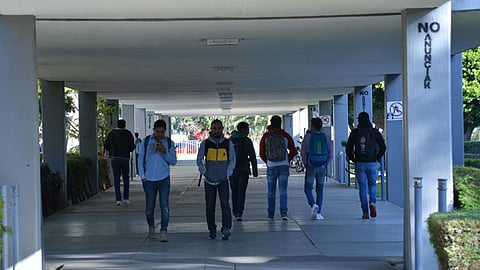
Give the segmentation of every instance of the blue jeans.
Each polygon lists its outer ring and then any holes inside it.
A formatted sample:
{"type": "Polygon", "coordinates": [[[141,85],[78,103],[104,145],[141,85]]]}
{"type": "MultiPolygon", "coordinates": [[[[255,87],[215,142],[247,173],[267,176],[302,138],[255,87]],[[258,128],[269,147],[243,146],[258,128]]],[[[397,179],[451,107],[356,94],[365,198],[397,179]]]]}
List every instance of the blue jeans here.
{"type": "Polygon", "coordinates": [[[318,213],[321,213],[323,198],[323,190],[326,177],[326,166],[320,166],[316,167],[309,165],[306,170],[304,186],[304,190],[308,203],[311,207],[315,204],[317,204],[319,208],[318,213]],[[316,201],[314,198],[312,190],[313,190],[313,186],[314,180],[316,183],[315,189],[316,193],[316,201]]]}
{"type": "Polygon", "coordinates": [[[355,167],[356,179],[358,184],[359,194],[361,205],[362,210],[364,214],[368,214],[368,209],[369,203],[376,204],[376,180],[378,173],[377,162],[356,162],[355,167]],[[367,201],[367,184],[368,186],[368,192],[369,198],[367,201]]]}
{"type": "Polygon", "coordinates": [[[120,188],[120,178],[122,175],[124,186],[123,195],[123,199],[125,200],[129,199],[129,160],[119,159],[111,159],[111,165],[113,173],[114,181],[114,185],[115,191],[116,201],[122,201],[122,196],[120,188]]]}
{"type": "Polygon", "coordinates": [[[234,172],[230,179],[230,185],[232,193],[232,210],[235,217],[241,217],[243,213],[246,195],[246,191],[248,183],[249,175],[249,170],[234,170],[234,172]]]}
{"type": "Polygon", "coordinates": [[[288,199],[287,192],[289,172],[289,165],[282,165],[280,166],[267,167],[267,176],[268,198],[268,216],[273,218],[275,211],[276,195],[277,179],[278,181],[278,187],[280,195],[280,212],[282,216],[287,215],[288,209],[288,199]]]}
{"type": "Polygon", "coordinates": [[[232,220],[231,211],[229,203],[229,180],[221,181],[218,185],[214,185],[208,184],[205,180],[204,185],[205,190],[206,212],[207,224],[209,232],[216,232],[215,214],[216,198],[217,190],[219,195],[222,216],[222,225],[221,232],[224,232],[224,230],[231,230],[232,220]]]}
{"type": "Polygon", "coordinates": [[[170,182],[170,177],[168,177],[159,181],[146,181],[142,183],[145,194],[146,204],[145,210],[147,222],[150,228],[155,226],[154,216],[156,200],[157,192],[159,195],[159,200],[161,212],[161,226],[160,231],[167,231],[169,220],[169,204],[170,182]]]}

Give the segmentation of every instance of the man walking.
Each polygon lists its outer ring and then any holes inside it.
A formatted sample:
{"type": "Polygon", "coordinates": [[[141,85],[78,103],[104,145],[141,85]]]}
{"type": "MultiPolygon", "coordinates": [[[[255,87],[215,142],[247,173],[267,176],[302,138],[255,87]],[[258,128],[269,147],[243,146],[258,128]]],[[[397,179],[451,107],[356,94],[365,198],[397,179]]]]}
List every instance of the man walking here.
{"type": "Polygon", "coordinates": [[[132,133],[126,129],[126,121],[120,118],[117,122],[117,128],[113,129],[108,135],[104,143],[104,147],[108,152],[111,161],[111,165],[113,173],[116,201],[117,206],[121,205],[122,201],[122,194],[120,188],[120,176],[122,176],[124,185],[123,196],[123,204],[129,204],[129,166],[130,154],[134,149],[134,139],[132,133]]]}
{"type": "Polygon", "coordinates": [[[137,132],[134,133],[135,137],[135,160],[136,174],[139,175],[138,162],[138,157],[140,152],[141,144],[142,146],[142,141],[139,137],[139,133],[137,132]]]}
{"type": "Polygon", "coordinates": [[[301,155],[303,163],[306,165],[306,169],[304,186],[304,190],[308,203],[311,208],[311,219],[313,220],[317,219],[320,220],[325,218],[321,214],[323,199],[323,192],[326,175],[326,168],[332,158],[332,148],[331,139],[321,131],[323,124],[321,118],[311,118],[311,132],[306,134],[301,145],[301,155]],[[315,199],[312,193],[314,180],[316,184],[315,187],[316,197],[315,199]]]}
{"type": "Polygon", "coordinates": [[[158,192],[160,202],[161,216],[160,241],[167,242],[167,229],[169,221],[169,204],[170,182],[170,165],[175,165],[177,162],[175,146],[169,137],[165,136],[166,130],[166,122],[161,119],[154,122],[153,134],[145,138],[139,153],[139,173],[145,194],[146,205],[145,210],[146,218],[149,228],[149,238],[156,238],[155,231],[155,223],[154,216],[157,194],[158,192]]]}
{"type": "Polygon", "coordinates": [[[200,173],[205,176],[205,181],[204,186],[205,190],[206,212],[207,224],[209,232],[209,239],[216,239],[215,211],[217,191],[219,195],[222,215],[222,240],[228,240],[231,233],[232,218],[229,203],[229,177],[233,174],[233,170],[235,166],[235,150],[233,145],[229,140],[225,139],[223,132],[223,125],[221,121],[217,119],[212,121],[210,135],[206,140],[202,141],[199,147],[197,157],[197,163],[200,173]]]}
{"type": "Polygon", "coordinates": [[[281,128],[281,118],[277,115],[273,115],[270,121],[271,125],[271,129],[262,136],[260,143],[260,156],[267,165],[267,176],[268,198],[268,217],[271,221],[274,217],[275,211],[276,194],[277,180],[280,196],[280,209],[281,219],[288,222],[288,199],[287,192],[289,172],[289,162],[297,153],[292,137],[281,128]]]}
{"type": "Polygon", "coordinates": [[[365,111],[358,114],[358,125],[351,133],[347,141],[346,150],[347,159],[355,163],[355,172],[359,190],[359,194],[362,211],[362,219],[369,219],[369,211],[372,218],[377,216],[376,205],[376,179],[378,174],[377,161],[380,161],[386,150],[386,146],[383,138],[379,131],[373,127],[369,119],[369,115],[365,111]],[[367,200],[367,186],[369,198],[367,200]]]}
{"type": "Polygon", "coordinates": [[[245,122],[240,122],[237,126],[237,130],[232,132],[231,140],[234,145],[236,157],[236,164],[231,178],[230,179],[230,185],[232,193],[232,211],[237,221],[242,221],[242,217],[244,209],[245,199],[249,176],[252,172],[250,170],[250,162],[251,164],[254,178],[258,176],[258,169],[255,150],[252,142],[250,138],[248,138],[249,130],[249,124],[245,122]]]}

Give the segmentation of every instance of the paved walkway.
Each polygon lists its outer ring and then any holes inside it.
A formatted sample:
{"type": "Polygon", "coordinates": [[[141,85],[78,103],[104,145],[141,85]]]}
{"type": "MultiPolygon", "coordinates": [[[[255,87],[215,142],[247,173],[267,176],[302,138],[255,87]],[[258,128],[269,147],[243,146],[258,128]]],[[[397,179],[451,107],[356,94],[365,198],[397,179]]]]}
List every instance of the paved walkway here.
{"type": "MultiPolygon", "coordinates": [[[[310,220],[308,207],[303,191],[303,175],[294,173],[290,176],[288,192],[290,221],[281,221],[278,214],[273,222],[266,219],[266,187],[265,166],[260,167],[259,178],[251,178],[248,186],[246,208],[243,222],[234,221],[230,240],[208,240],[203,187],[197,187],[198,173],[193,161],[180,161],[172,170],[170,205],[171,215],[167,243],[146,239],[148,229],[144,214],[144,195],[139,179],[132,182],[130,204],[116,207],[113,188],[77,205],[72,206],[45,219],[44,224],[44,241],[47,270],[56,269],[63,265],[62,270],[79,269],[243,269],[271,270],[278,269],[402,269],[403,237],[403,209],[384,201],[377,202],[378,218],[362,220],[357,191],[332,180],[327,182],[324,192],[323,220],[310,220]]],[[[220,210],[217,206],[217,226],[221,227],[220,210]]],[[[156,211],[156,223],[160,222],[160,213],[156,211]]]]}

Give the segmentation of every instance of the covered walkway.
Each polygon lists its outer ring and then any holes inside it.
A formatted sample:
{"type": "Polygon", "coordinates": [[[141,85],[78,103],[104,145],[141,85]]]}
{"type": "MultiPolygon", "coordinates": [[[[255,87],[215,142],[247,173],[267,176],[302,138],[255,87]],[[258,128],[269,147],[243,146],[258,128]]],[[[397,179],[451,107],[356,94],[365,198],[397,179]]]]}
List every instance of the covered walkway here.
{"type": "MultiPolygon", "coordinates": [[[[180,161],[172,170],[170,206],[169,243],[146,239],[148,229],[144,214],[144,196],[140,181],[136,179],[131,186],[130,205],[115,206],[113,188],[90,199],[47,218],[44,222],[44,247],[47,269],[56,269],[62,265],[66,269],[211,269],[403,269],[403,209],[385,201],[378,201],[378,218],[362,221],[357,191],[331,180],[326,183],[323,212],[325,220],[310,220],[308,207],[303,192],[303,174],[292,174],[289,183],[289,221],[281,221],[278,215],[272,222],[266,218],[266,168],[261,164],[259,177],[250,179],[247,195],[246,209],[243,222],[233,221],[232,235],[228,241],[207,239],[208,233],[206,224],[203,186],[198,188],[198,174],[194,161],[180,161]]],[[[160,215],[158,210],[155,216],[158,225],[160,215]]],[[[222,222],[217,214],[217,226],[222,222]]]]}

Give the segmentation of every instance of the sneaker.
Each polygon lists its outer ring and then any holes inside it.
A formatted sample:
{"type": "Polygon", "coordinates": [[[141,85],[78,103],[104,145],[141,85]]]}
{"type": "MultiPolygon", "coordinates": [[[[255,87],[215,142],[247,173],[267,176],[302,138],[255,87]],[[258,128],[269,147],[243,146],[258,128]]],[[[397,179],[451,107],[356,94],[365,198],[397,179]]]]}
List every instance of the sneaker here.
{"type": "Polygon", "coordinates": [[[316,216],[316,220],[322,220],[325,218],[319,213],[317,213],[316,216]]]}
{"type": "Polygon", "coordinates": [[[127,199],[122,202],[127,205],[130,204],[130,201],[127,199]]]}
{"type": "Polygon", "coordinates": [[[243,220],[241,216],[237,216],[239,217],[236,217],[237,222],[238,221],[242,221],[243,220]]]}
{"type": "Polygon", "coordinates": [[[154,227],[150,227],[149,229],[148,238],[151,239],[156,239],[155,229],[154,227]]]}
{"type": "Polygon", "coordinates": [[[226,229],[225,231],[224,229],[222,236],[222,240],[228,240],[231,233],[230,230],[226,229]]]}
{"type": "Polygon", "coordinates": [[[286,215],[282,215],[281,219],[284,221],[288,221],[289,219],[287,215],[285,214],[286,215]]]}
{"type": "Polygon", "coordinates": [[[372,202],[369,206],[370,211],[370,215],[373,219],[374,218],[377,216],[376,208],[374,204],[372,202]]]}
{"type": "Polygon", "coordinates": [[[160,242],[168,242],[167,233],[166,231],[162,231],[161,233],[160,231],[160,242]]]}
{"type": "Polygon", "coordinates": [[[368,213],[363,213],[362,218],[363,219],[369,219],[369,217],[368,213]]]}
{"type": "Polygon", "coordinates": [[[313,204],[311,208],[311,220],[313,220],[317,219],[318,209],[319,211],[319,206],[317,204],[313,204]]]}
{"type": "Polygon", "coordinates": [[[120,206],[122,202],[120,201],[116,201],[116,205],[119,206],[120,206]]]}
{"type": "Polygon", "coordinates": [[[208,239],[212,240],[216,239],[216,232],[210,232],[209,237],[208,235],[208,239]]]}
{"type": "Polygon", "coordinates": [[[273,220],[274,219],[274,215],[267,215],[268,220],[273,220]]]}

